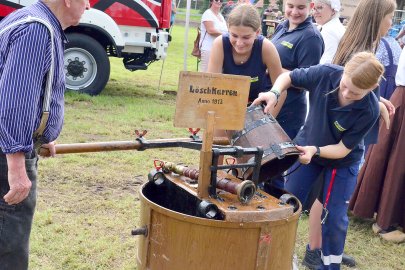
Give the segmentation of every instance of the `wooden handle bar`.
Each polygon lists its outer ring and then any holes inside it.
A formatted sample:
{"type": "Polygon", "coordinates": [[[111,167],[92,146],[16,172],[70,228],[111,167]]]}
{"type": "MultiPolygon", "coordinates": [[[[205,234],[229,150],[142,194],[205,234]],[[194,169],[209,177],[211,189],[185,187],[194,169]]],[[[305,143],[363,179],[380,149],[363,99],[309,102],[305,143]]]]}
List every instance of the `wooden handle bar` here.
{"type": "MultiPolygon", "coordinates": [[[[137,140],[132,141],[119,141],[101,142],[83,143],[63,144],[59,144],[55,145],[56,150],[56,154],[84,153],[91,152],[121,151],[124,150],[143,150],[144,144],[137,140]]],[[[147,140],[145,145],[152,145],[145,148],[160,148],[171,147],[164,144],[170,145],[172,143],[179,143],[196,142],[191,138],[177,138],[173,139],[165,139],[147,140]]],[[[223,137],[214,138],[214,144],[219,145],[228,145],[229,143],[228,138],[223,137]]],[[[45,148],[40,148],[39,154],[42,156],[49,156],[49,150],[45,148]]]]}

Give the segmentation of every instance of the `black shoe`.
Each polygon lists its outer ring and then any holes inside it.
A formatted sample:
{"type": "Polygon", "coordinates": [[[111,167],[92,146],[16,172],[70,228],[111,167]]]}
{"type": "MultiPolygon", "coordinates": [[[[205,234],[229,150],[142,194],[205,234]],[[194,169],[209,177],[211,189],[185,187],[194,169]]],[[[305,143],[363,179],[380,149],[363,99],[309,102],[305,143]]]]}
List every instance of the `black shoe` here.
{"type": "Polygon", "coordinates": [[[311,270],[317,270],[322,268],[323,263],[321,257],[321,253],[320,249],[309,250],[309,246],[307,246],[305,256],[302,262],[302,264],[311,270]]]}
{"type": "Polygon", "coordinates": [[[342,264],[349,267],[355,267],[356,265],[356,263],[354,257],[348,255],[344,253],[343,252],[342,260],[342,264]]]}

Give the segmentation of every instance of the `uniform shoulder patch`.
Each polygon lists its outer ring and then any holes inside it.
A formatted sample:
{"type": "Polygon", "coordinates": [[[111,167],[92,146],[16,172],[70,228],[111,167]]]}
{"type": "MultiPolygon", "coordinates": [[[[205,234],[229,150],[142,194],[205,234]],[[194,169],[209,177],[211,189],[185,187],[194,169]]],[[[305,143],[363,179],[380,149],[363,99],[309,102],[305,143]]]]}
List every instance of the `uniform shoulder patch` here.
{"type": "Polygon", "coordinates": [[[291,43],[287,41],[282,41],[281,44],[282,45],[290,49],[292,49],[294,45],[291,43]]]}
{"type": "Polygon", "coordinates": [[[338,121],[335,121],[334,124],[337,129],[341,132],[345,131],[346,129],[340,125],[338,121]]]}
{"type": "Polygon", "coordinates": [[[259,81],[259,80],[258,76],[254,77],[251,77],[251,83],[259,81]]]}

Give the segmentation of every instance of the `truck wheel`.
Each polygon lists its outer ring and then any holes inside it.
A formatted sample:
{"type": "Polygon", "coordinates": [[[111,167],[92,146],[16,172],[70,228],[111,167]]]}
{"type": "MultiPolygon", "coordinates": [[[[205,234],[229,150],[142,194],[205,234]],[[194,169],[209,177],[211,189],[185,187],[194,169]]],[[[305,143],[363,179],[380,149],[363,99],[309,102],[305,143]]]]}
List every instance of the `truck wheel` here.
{"type": "Polygon", "coordinates": [[[64,60],[66,80],[66,87],[70,90],[82,92],[91,95],[98,95],[104,88],[109,80],[110,70],[110,63],[106,52],[102,46],[94,39],[86,35],[75,33],[68,33],[67,36],[69,41],[66,45],[64,53],[64,60]]]}

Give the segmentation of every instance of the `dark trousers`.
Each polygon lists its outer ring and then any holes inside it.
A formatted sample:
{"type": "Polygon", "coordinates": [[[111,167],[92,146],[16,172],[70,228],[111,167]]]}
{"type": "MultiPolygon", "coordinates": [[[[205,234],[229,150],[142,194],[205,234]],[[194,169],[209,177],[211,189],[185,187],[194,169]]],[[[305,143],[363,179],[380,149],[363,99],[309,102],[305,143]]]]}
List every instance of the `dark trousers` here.
{"type": "MultiPolygon", "coordinates": [[[[357,163],[347,167],[337,169],[335,179],[331,189],[329,200],[326,208],[329,212],[325,222],[322,226],[322,258],[323,264],[322,270],[336,270],[340,269],[348,226],[349,222],[347,212],[350,198],[355,188],[358,172],[359,164],[357,163]]],[[[321,202],[325,202],[331,180],[332,169],[321,166],[314,163],[300,166],[295,172],[288,176],[285,185],[286,190],[293,194],[305,205],[309,194],[314,184],[323,184],[319,190],[321,193],[319,198],[321,202]],[[318,183],[318,177],[324,170],[323,179],[323,183],[318,183]]],[[[325,218],[325,211],[323,211],[322,218],[325,218]]],[[[296,164],[291,168],[293,169],[298,165],[296,164]]]]}
{"type": "Polygon", "coordinates": [[[29,241],[32,223],[36,202],[36,192],[37,164],[38,158],[35,153],[26,154],[26,168],[28,177],[32,182],[32,186],[28,197],[23,201],[16,205],[8,205],[3,198],[9,190],[7,161],[5,155],[0,152],[0,270],[24,270],[28,269],[29,241]]]}

